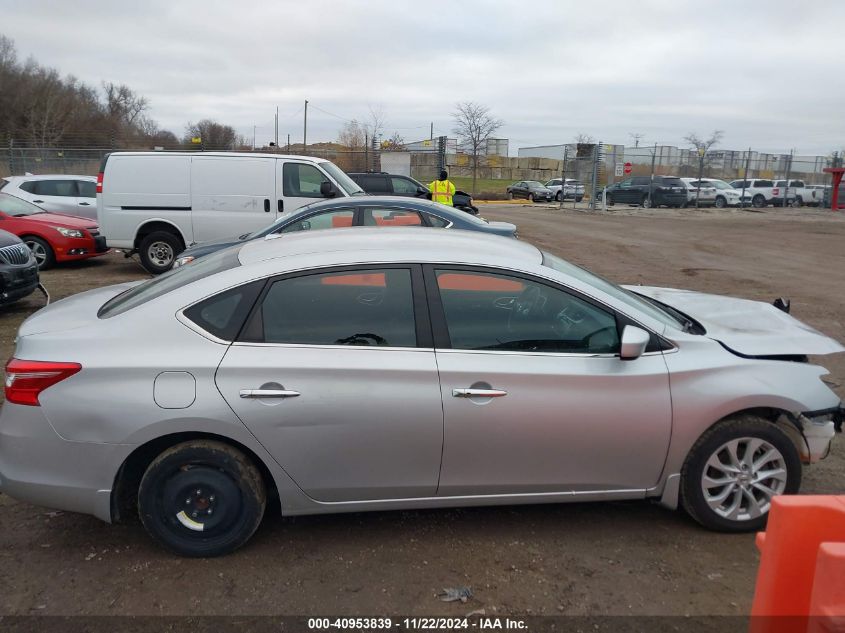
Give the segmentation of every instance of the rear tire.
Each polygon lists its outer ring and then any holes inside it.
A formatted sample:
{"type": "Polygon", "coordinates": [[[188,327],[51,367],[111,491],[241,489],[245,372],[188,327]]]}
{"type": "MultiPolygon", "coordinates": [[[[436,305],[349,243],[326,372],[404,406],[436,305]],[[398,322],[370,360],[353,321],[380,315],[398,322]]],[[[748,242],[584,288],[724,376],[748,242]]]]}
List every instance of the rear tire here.
{"type": "Polygon", "coordinates": [[[513,200],[514,196],[512,192],[511,191],[507,191],[507,199],[509,200],[513,200]]]}
{"type": "Polygon", "coordinates": [[[210,557],[228,554],[246,543],[259,526],[266,506],[266,490],[258,468],[242,452],[225,443],[208,440],[196,440],[179,444],[164,451],[148,467],[141,481],[138,496],[138,508],[141,521],[153,540],[178,555],[190,557],[210,557]]]}
{"type": "Polygon", "coordinates": [[[761,530],[766,524],[772,495],[797,493],[800,487],[802,471],[799,453],[790,438],[771,422],[753,415],[743,415],[721,422],[708,429],[694,444],[682,469],[681,500],[683,507],[691,517],[708,529],[727,532],[740,532],[761,530]]]}
{"type": "Polygon", "coordinates": [[[21,239],[27,247],[31,250],[37,262],[39,271],[46,270],[55,265],[56,261],[54,251],[47,241],[35,236],[26,236],[21,239]]]}
{"type": "Polygon", "coordinates": [[[169,231],[156,231],[142,238],[139,248],[140,259],[143,266],[150,273],[156,275],[164,273],[171,268],[177,256],[184,248],[181,239],[169,231]]]}
{"type": "Polygon", "coordinates": [[[527,198],[529,202],[533,203],[534,201],[535,203],[534,195],[531,193],[529,193],[527,198]]]}

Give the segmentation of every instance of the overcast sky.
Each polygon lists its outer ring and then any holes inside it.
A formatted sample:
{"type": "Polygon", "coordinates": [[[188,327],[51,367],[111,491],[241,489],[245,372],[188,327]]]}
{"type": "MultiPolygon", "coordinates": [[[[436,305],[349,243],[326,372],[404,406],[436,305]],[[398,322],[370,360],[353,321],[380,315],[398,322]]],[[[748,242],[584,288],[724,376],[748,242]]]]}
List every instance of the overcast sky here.
{"type": "Polygon", "coordinates": [[[302,101],[309,99],[308,142],[335,140],[344,119],[365,119],[370,105],[381,106],[387,117],[387,136],[397,129],[407,142],[428,137],[431,122],[436,134],[452,134],[455,101],[477,101],[505,122],[497,136],[509,138],[512,155],[517,147],[570,142],[579,131],[610,143],[632,144],[630,133],[644,134],[642,142],[681,145],[686,134],[725,130],[722,148],[826,154],[845,145],[845,1],[733,0],[688,1],[668,0],[509,2],[466,0],[447,2],[304,0],[243,1],[193,0],[91,1],[0,0],[0,31],[14,40],[21,58],[33,55],[38,61],[97,86],[104,80],[126,84],[149,99],[151,117],[181,137],[186,122],[211,117],[250,137],[256,125],[259,144],[271,140],[276,106],[280,113],[280,139],[302,140],[302,101]]]}

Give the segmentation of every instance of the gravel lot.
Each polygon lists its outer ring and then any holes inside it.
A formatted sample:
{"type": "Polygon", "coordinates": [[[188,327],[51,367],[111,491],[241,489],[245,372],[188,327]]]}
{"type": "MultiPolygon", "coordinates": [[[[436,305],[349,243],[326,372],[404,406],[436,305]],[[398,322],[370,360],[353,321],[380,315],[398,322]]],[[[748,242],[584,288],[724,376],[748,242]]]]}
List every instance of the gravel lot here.
{"type": "MultiPolygon", "coordinates": [[[[758,558],[752,535],[722,535],[704,531],[684,516],[643,502],[379,513],[295,518],[268,516],[250,545],[223,560],[189,560],[172,557],[151,544],[139,524],[110,526],[90,517],[54,512],[0,496],[0,615],[121,615],[305,614],[316,615],[464,614],[482,608],[489,614],[665,615],[744,614],[749,612],[758,558]],[[435,596],[442,588],[469,585],[476,596],[467,604],[440,602],[435,596]]],[[[650,210],[617,207],[609,214],[516,205],[483,205],[483,216],[516,222],[521,237],[620,282],[683,287],[770,301],[778,295],[792,298],[792,314],[840,340],[845,340],[842,293],[845,288],[845,216],[828,212],[805,210],[726,211],[650,210]]],[[[42,277],[55,299],[95,287],[146,276],[135,262],[113,254],[89,262],[46,272],[42,277]]],[[[844,493],[845,446],[840,436],[830,459],[805,471],[804,493],[844,493]]],[[[0,317],[0,352],[9,357],[19,322],[43,303],[33,297],[3,311],[0,317]]],[[[837,391],[845,397],[845,358],[825,358],[837,391]]]]}

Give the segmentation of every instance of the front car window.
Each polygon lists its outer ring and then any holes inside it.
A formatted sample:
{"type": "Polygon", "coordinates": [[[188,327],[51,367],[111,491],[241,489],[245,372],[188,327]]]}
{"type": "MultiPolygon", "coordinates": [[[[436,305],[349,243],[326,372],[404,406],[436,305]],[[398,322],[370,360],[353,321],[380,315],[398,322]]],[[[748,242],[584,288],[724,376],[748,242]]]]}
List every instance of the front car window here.
{"type": "Polygon", "coordinates": [[[583,283],[587,284],[664,324],[677,329],[684,329],[686,324],[678,318],[642,297],[580,267],[547,252],[543,252],[543,265],[568,275],[583,283]]]}
{"type": "Polygon", "coordinates": [[[306,230],[317,230],[324,229],[348,227],[353,225],[354,213],[353,209],[335,209],[328,211],[308,216],[290,223],[277,233],[288,233],[306,230]]]}
{"type": "Polygon", "coordinates": [[[333,163],[326,161],[319,164],[336,182],[349,196],[356,195],[366,195],[361,187],[344,172],[333,163]]]}
{"type": "Polygon", "coordinates": [[[500,274],[451,270],[437,270],[436,274],[451,344],[453,349],[590,354],[613,354],[619,352],[619,338],[615,315],[567,292],[530,280],[500,274]]]}
{"type": "Polygon", "coordinates": [[[321,183],[326,181],[325,175],[319,169],[312,165],[306,163],[286,162],[283,166],[283,195],[287,197],[299,197],[322,198],[324,197],[320,191],[321,183]]]}
{"type": "Polygon", "coordinates": [[[417,193],[419,188],[417,184],[405,178],[399,177],[392,177],[390,178],[394,192],[398,194],[411,194],[413,195],[417,193]]]}
{"type": "Polygon", "coordinates": [[[209,276],[240,266],[239,256],[240,246],[225,249],[201,258],[193,262],[188,266],[179,267],[133,287],[107,301],[100,309],[96,315],[100,318],[109,318],[123,313],[140,305],[209,276]]]}
{"type": "Polygon", "coordinates": [[[279,344],[413,347],[417,345],[410,269],[373,269],[315,274],[279,280],[273,283],[245,329],[242,339],[246,341],[279,344]]]}

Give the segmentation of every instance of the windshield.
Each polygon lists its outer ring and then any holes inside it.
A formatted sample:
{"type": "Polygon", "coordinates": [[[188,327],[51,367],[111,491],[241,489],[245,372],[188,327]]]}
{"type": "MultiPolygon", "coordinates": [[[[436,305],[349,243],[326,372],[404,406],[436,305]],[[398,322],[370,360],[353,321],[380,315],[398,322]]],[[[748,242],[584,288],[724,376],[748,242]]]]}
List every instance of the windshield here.
{"type": "Polygon", "coordinates": [[[543,186],[540,182],[536,181],[525,181],[526,185],[529,187],[543,187],[543,186]]]}
{"type": "Polygon", "coordinates": [[[332,162],[327,161],[319,164],[337,183],[349,196],[356,195],[366,195],[362,188],[344,172],[332,162]]]}
{"type": "Polygon", "coordinates": [[[33,204],[8,194],[0,193],[0,211],[11,216],[26,216],[41,213],[45,213],[45,211],[33,204]]]}
{"type": "Polygon", "coordinates": [[[99,310],[97,316],[101,318],[107,318],[118,315],[158,297],[183,287],[205,277],[240,266],[238,256],[241,245],[231,248],[227,248],[194,261],[190,265],[177,268],[142,283],[127,290],[106,302],[99,310]]]}
{"type": "Polygon", "coordinates": [[[722,190],[731,189],[735,189],[727,183],[721,180],[711,180],[706,183],[718,189],[722,190]]]}
{"type": "Polygon", "coordinates": [[[571,276],[580,281],[600,290],[615,299],[619,300],[656,320],[668,326],[684,330],[688,327],[686,322],[678,318],[668,311],[638,295],[563,259],[543,251],[543,265],[571,276]]]}

